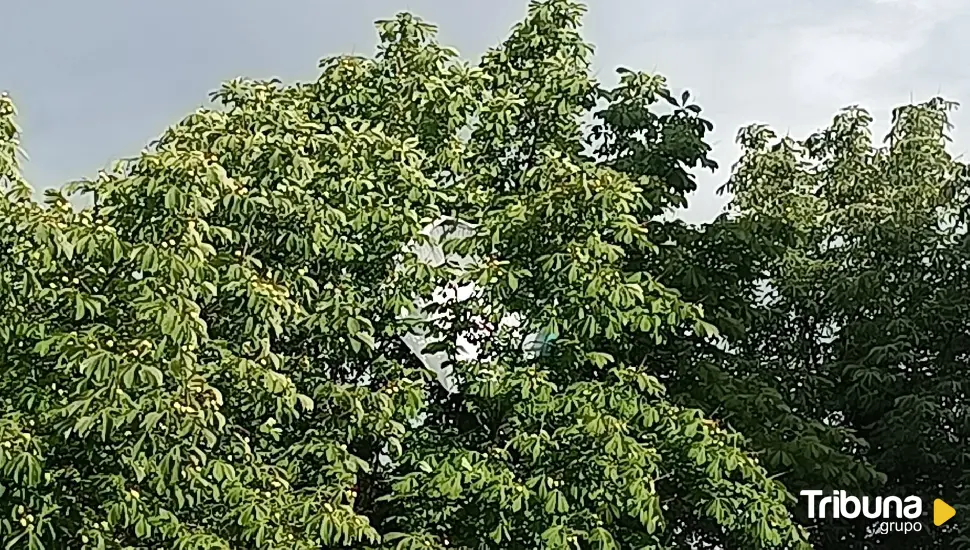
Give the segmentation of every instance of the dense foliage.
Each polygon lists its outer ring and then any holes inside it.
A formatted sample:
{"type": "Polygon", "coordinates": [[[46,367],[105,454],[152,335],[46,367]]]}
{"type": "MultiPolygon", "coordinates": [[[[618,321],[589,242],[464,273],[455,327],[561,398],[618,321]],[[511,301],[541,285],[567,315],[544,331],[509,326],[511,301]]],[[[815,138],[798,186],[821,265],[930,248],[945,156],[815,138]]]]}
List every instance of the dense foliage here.
{"type": "MultiPolygon", "coordinates": [[[[725,188],[733,194],[730,211],[704,228],[680,227],[669,257],[654,260],[666,266],[666,283],[680,289],[686,299],[704,306],[708,321],[720,329],[720,341],[676,340],[645,355],[665,357],[665,375],[659,375],[679,402],[699,407],[744,435],[793,494],[803,489],[844,490],[857,495],[914,495],[922,497],[927,517],[935,497],[959,504],[967,501],[970,477],[966,444],[970,430],[966,336],[968,241],[966,233],[968,167],[947,153],[950,103],[937,99],[896,109],[884,147],[872,143],[869,113],[855,107],[838,114],[831,125],[803,140],[780,138],[765,126],[746,127],[738,135],[744,151],[725,188]]],[[[874,534],[872,521],[819,520],[811,533],[814,548],[946,548],[970,544],[966,528],[955,522],[936,529],[929,524],[920,534],[874,534]]],[[[801,523],[809,524],[804,503],[793,510],[801,523]]]]}
{"type": "MultiPolygon", "coordinates": [[[[216,105],[185,117],[141,153],[96,178],[53,191],[39,204],[21,175],[13,103],[0,98],[0,404],[0,539],[7,549],[598,548],[810,548],[849,548],[875,540],[856,524],[809,523],[793,495],[801,488],[831,488],[967,500],[967,373],[966,171],[945,153],[946,104],[937,101],[900,110],[888,147],[872,146],[865,112],[849,110],[824,131],[800,143],[755,127],[740,134],[745,151],[730,180],[733,210],[710,225],[692,227],[669,216],[695,188],[691,168],[714,168],[704,136],[712,127],[686,93],[674,94],[660,76],[622,70],[612,89],[590,77],[591,49],[578,32],[584,8],[571,0],[536,0],[509,38],[472,66],[434,40],[434,27],[407,14],[380,23],[377,56],[325,58],[313,83],[234,80],[212,95],[216,105]],[[90,207],[70,206],[79,193],[92,196],[90,207]]],[[[957,540],[956,527],[921,534],[921,549],[957,540]]],[[[914,538],[881,541],[908,549],[914,538]]]]}
{"type": "MultiPolygon", "coordinates": [[[[787,226],[794,240],[768,274],[770,294],[742,347],[761,376],[770,376],[792,411],[853,430],[854,438],[843,441],[842,450],[868,461],[877,477],[817,458],[819,454],[791,442],[780,442],[774,466],[793,472],[788,488],[851,487],[865,493],[921,496],[928,507],[935,497],[959,504],[970,502],[970,463],[966,446],[970,432],[968,313],[970,309],[970,243],[966,230],[970,168],[947,153],[950,102],[937,99],[897,109],[883,147],[872,144],[869,113],[854,107],[839,114],[831,126],[802,141],[778,140],[765,128],[751,128],[743,134],[744,155],[729,185],[740,215],[777,220],[787,226]]],[[[885,548],[954,548],[958,522],[922,533],[878,538],[885,548]]],[[[866,528],[857,522],[835,529],[825,526],[834,548],[842,536],[860,541],[866,528]]],[[[959,539],[961,545],[970,545],[969,530],[959,539]]],[[[782,440],[787,429],[781,427],[772,437],[782,440]]]]}

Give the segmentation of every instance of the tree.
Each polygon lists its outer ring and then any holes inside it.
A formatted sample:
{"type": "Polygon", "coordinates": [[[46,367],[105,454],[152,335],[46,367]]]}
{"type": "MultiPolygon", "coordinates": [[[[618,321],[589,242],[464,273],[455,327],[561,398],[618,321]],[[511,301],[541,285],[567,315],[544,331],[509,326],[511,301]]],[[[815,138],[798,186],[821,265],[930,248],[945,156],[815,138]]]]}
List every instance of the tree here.
{"type": "MultiPolygon", "coordinates": [[[[801,141],[778,137],[768,128],[755,126],[738,134],[745,151],[726,188],[733,193],[734,220],[774,228],[760,233],[761,239],[783,246],[760,276],[765,296],[755,302],[746,333],[732,342],[737,355],[781,400],[787,410],[813,420],[810,431],[801,424],[771,426],[768,434],[744,424],[735,427],[757,439],[755,445],[766,449],[769,468],[782,473],[789,489],[846,489],[868,494],[921,496],[927,505],[935,498],[957,503],[967,502],[970,474],[965,444],[970,434],[967,394],[968,328],[968,240],[966,230],[968,167],[947,153],[950,102],[935,99],[896,109],[885,146],[874,146],[869,127],[871,116],[860,108],[847,108],[826,128],[801,141]],[[842,440],[819,436],[819,422],[829,434],[844,433],[842,440]],[[849,468],[848,456],[865,462],[849,468]],[[816,449],[805,446],[807,434],[816,449]]],[[[970,541],[955,523],[914,534],[869,535],[864,521],[834,525],[831,521],[817,525],[816,548],[867,548],[874,544],[890,548],[950,548],[970,541]]]]}
{"type": "Polygon", "coordinates": [[[91,181],[76,182],[37,204],[19,172],[12,102],[1,102],[0,177],[7,193],[0,203],[0,401],[0,534],[7,548],[276,548],[805,548],[805,533],[789,519],[790,494],[759,465],[739,435],[666,396],[654,365],[607,352],[611,347],[627,351],[645,336],[657,349],[694,331],[713,335],[700,307],[659,282],[646,259],[659,251],[648,229],[690,183],[682,177],[707,126],[696,106],[675,100],[660,77],[626,71],[618,87],[608,91],[589,77],[590,48],[578,35],[582,6],[567,0],[540,0],[507,40],[472,67],[435,42],[432,26],[405,14],[378,24],[381,43],[375,58],[341,57],[324,60],[316,82],[231,81],[213,95],[220,105],[188,116],[140,154],[91,181]],[[413,247],[429,243],[428,225],[456,219],[473,231],[442,246],[473,261],[468,265],[426,263],[413,247]],[[447,392],[401,338],[417,331],[426,333],[449,362],[457,387],[447,392]],[[615,144],[651,154],[651,173],[633,173],[615,144]],[[539,329],[557,336],[549,350],[537,356],[522,346],[523,338],[539,329]],[[92,207],[75,210],[67,199],[80,192],[93,195],[92,207]],[[466,299],[433,300],[438,292],[471,287],[466,299]],[[459,336],[478,346],[472,358],[460,354],[459,336]],[[674,114],[653,115],[658,103],[668,103],[674,114]],[[634,130],[648,121],[654,134],[634,130]],[[424,308],[428,318],[406,314],[424,308]]]}

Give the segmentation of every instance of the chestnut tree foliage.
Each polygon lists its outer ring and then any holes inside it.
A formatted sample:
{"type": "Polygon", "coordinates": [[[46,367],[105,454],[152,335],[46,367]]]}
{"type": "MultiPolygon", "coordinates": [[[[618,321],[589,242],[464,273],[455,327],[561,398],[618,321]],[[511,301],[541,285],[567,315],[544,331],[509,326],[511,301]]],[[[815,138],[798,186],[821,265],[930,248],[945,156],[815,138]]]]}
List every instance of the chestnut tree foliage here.
{"type": "Polygon", "coordinates": [[[622,70],[614,87],[591,77],[592,48],[579,35],[584,7],[572,0],[535,0],[508,38],[473,64],[436,42],[434,27],[405,13],[380,23],[377,54],[324,59],[313,82],[234,80],[213,93],[213,106],[187,116],[133,159],[36,200],[20,171],[19,133],[11,99],[0,98],[0,486],[0,548],[10,549],[576,549],[867,548],[876,543],[929,549],[962,540],[956,527],[876,540],[860,522],[809,521],[793,495],[807,487],[967,501],[967,305],[966,168],[945,152],[946,102],[901,108],[886,147],[872,144],[866,112],[853,108],[808,140],[778,139],[763,126],[739,134],[744,153],[726,186],[734,195],[731,211],[709,225],[690,226],[669,216],[695,188],[691,168],[714,169],[705,137],[712,127],[686,92],[674,93],[661,76],[622,70]],[[409,347],[416,334],[427,344],[419,355],[409,347]],[[420,251],[431,248],[446,259],[434,262],[420,251]],[[78,195],[91,196],[89,207],[71,205],[78,195]]]}
{"type": "Polygon", "coordinates": [[[872,520],[808,519],[805,499],[791,509],[799,522],[810,528],[813,547],[820,549],[917,548],[962,548],[970,544],[965,522],[953,521],[937,529],[931,521],[933,499],[940,498],[955,505],[961,518],[970,494],[970,459],[965,448],[970,435],[968,316],[970,248],[967,232],[970,173],[966,163],[948,153],[949,116],[955,105],[939,98],[895,109],[887,138],[879,145],[871,136],[869,113],[856,106],[842,111],[829,126],[801,140],[779,136],[766,126],[745,127],[737,134],[743,153],[724,188],[733,195],[728,213],[701,228],[667,223],[673,245],[646,259],[665,283],[680,290],[686,300],[704,306],[705,318],[720,330],[717,342],[691,335],[648,349],[646,341],[617,356],[663,365],[655,371],[677,403],[702,409],[718,421],[741,432],[766,466],[794,495],[804,489],[845,490],[851,495],[920,496],[924,504],[923,530],[918,533],[872,533],[872,520]]]}
{"type": "MultiPolygon", "coordinates": [[[[744,153],[728,184],[737,216],[783,225],[789,241],[764,273],[770,292],[759,302],[747,336],[737,344],[741,355],[752,361],[747,367],[783,397],[784,405],[797,414],[852,431],[841,442],[812,425],[784,421],[764,426],[771,431],[745,432],[762,440],[769,468],[789,472],[786,486],[793,490],[816,488],[855,490],[858,494],[915,495],[922,497],[927,515],[935,497],[958,505],[958,514],[965,515],[970,497],[970,398],[970,272],[970,238],[967,233],[970,166],[948,153],[951,103],[938,98],[896,109],[884,144],[875,145],[870,129],[871,115],[858,107],[839,112],[830,126],[802,140],[779,138],[766,127],[750,127],[739,134],[744,153]],[[834,461],[837,452],[851,456],[857,467],[849,467],[844,456],[834,461]]],[[[863,548],[863,542],[889,548],[950,548],[970,546],[970,532],[965,519],[936,528],[929,523],[920,534],[867,537],[865,522],[819,522],[817,548],[863,548]]]]}
{"type": "Polygon", "coordinates": [[[19,173],[12,103],[3,98],[2,176],[6,192],[0,207],[0,366],[0,536],[7,548],[137,549],[500,548],[686,548],[693,541],[757,548],[802,548],[805,534],[789,520],[789,495],[746,450],[739,435],[719,428],[696,409],[671,402],[648,361],[623,361],[604,351],[610,342],[624,346],[637,334],[657,344],[688,330],[714,334],[699,308],[627,260],[657,248],[648,225],[682,183],[626,169],[623,150],[657,149],[656,171],[677,169],[709,124],[697,118],[698,108],[675,101],[660,77],[627,72],[616,89],[605,89],[589,76],[591,48],[578,35],[583,7],[566,0],[533,2],[525,21],[474,67],[434,41],[433,27],[406,14],[379,24],[380,48],[374,58],[340,57],[324,60],[315,82],[232,81],[213,95],[218,105],[189,115],[139,155],[90,180],[53,192],[39,205],[19,173]],[[430,264],[412,250],[440,220],[458,220],[474,228],[469,237],[447,241],[448,250],[473,259],[470,265],[430,264]],[[448,393],[400,338],[420,328],[449,356],[456,390],[448,393]],[[556,335],[556,351],[538,356],[522,346],[523,336],[538,328],[556,335]],[[432,300],[437,291],[470,286],[462,300],[432,300]],[[93,195],[92,206],[76,210],[67,199],[80,192],[93,195]],[[460,353],[459,335],[479,348],[472,356],[460,353]],[[432,313],[424,322],[408,314],[423,307],[432,313]]]}

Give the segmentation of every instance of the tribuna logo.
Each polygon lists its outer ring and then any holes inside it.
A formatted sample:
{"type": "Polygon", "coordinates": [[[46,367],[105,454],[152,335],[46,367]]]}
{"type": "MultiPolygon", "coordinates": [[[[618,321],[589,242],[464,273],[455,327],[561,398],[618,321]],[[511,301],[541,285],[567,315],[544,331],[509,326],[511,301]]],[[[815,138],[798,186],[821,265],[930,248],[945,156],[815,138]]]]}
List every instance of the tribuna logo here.
{"type": "Polygon", "coordinates": [[[922,515],[922,501],[919,497],[911,496],[903,498],[894,496],[886,497],[857,497],[848,495],[845,491],[833,491],[830,496],[821,497],[825,492],[821,490],[802,490],[799,494],[808,498],[808,513],[810,519],[821,518],[839,518],[854,519],[862,516],[872,519],[916,519],[922,515]]]}

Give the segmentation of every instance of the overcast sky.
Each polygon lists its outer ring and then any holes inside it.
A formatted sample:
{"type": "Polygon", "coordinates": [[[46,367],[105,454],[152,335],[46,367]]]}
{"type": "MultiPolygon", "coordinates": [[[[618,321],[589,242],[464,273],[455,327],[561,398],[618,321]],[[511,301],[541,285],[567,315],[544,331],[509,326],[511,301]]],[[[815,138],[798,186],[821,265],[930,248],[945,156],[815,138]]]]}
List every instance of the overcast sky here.
{"type": "MultiPolygon", "coordinates": [[[[406,9],[440,25],[440,39],[470,57],[501,41],[511,26],[525,14],[526,0],[70,0],[0,0],[3,31],[0,35],[0,89],[9,90],[20,107],[25,146],[31,158],[25,171],[37,187],[58,185],[70,179],[91,176],[114,159],[136,153],[166,127],[200,105],[220,82],[238,76],[313,79],[319,57],[343,53],[372,53],[376,40],[372,22],[406,9]]],[[[970,0],[594,0],[588,14],[585,35],[596,47],[596,66],[601,77],[611,79],[616,66],[664,73],[675,89],[690,89],[717,128],[712,140],[722,169],[715,175],[701,177],[702,187],[686,217],[697,221],[712,218],[724,201],[714,194],[738,154],[733,140],[739,126],[759,121],[799,137],[827,123],[839,107],[859,103],[872,111],[884,132],[892,106],[941,94],[949,99],[970,103],[970,72],[965,65],[970,49],[970,0]]],[[[955,149],[960,153],[970,146],[970,105],[956,115],[955,149]]]]}

